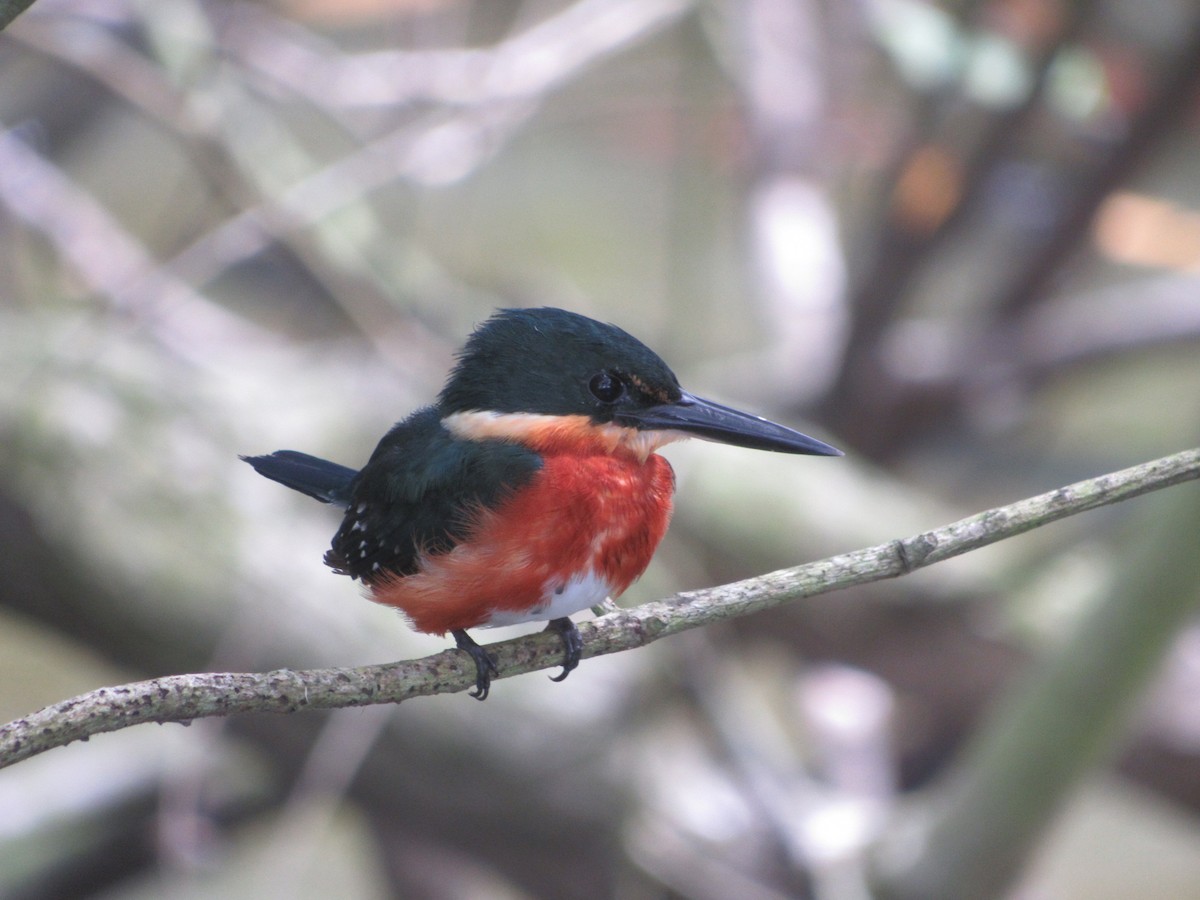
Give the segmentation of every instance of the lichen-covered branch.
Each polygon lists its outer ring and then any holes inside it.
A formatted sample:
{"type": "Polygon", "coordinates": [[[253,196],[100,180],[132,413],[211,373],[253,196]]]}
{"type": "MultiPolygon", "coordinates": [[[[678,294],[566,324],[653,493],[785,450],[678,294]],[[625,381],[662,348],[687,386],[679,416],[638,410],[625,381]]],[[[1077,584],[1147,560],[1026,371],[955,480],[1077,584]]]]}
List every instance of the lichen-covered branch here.
{"type": "MultiPolygon", "coordinates": [[[[981,513],[925,533],[722,586],[684,593],[581,623],[585,658],[628,650],[681,631],[757,612],[794,600],[901,575],[1072,515],[1200,477],[1200,449],[1194,449],[1071,485],[981,513]]],[[[411,698],[465,690],[475,684],[474,664],[464,654],[451,650],[417,660],[364,667],[182,675],[99,689],[56,704],[0,727],[0,768],[50,749],[143,722],[186,722],[197,718],[245,712],[284,712],[402,702],[411,698]]],[[[538,634],[489,645],[504,678],[554,666],[561,660],[561,643],[555,634],[538,634]]]]}

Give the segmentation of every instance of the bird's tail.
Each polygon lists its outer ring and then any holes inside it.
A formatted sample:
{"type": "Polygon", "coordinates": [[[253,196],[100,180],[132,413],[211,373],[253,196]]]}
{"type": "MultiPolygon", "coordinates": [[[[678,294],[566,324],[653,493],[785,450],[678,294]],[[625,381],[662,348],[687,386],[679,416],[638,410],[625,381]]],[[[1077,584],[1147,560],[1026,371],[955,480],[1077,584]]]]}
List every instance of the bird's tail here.
{"type": "Polygon", "coordinates": [[[240,456],[261,475],[323,502],[346,506],[350,500],[350,487],[353,479],[358,474],[356,470],[300,452],[289,450],[281,450],[265,456],[240,456]]]}

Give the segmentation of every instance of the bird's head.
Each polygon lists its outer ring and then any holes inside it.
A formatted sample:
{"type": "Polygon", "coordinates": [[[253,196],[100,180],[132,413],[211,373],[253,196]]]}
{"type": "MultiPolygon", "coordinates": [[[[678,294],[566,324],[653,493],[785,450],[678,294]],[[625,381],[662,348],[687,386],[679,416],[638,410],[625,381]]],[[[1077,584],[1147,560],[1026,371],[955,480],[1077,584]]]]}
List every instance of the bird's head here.
{"type": "Polygon", "coordinates": [[[686,437],[697,437],[743,447],[799,454],[838,456],[841,452],[827,444],[786,427],[692,395],[682,389],[675,374],[660,357],[641,342],[618,327],[556,308],[503,309],[478,327],[467,342],[437,402],[444,422],[452,431],[466,438],[511,438],[534,446],[572,434],[594,434],[643,456],[664,443],[686,437]]]}

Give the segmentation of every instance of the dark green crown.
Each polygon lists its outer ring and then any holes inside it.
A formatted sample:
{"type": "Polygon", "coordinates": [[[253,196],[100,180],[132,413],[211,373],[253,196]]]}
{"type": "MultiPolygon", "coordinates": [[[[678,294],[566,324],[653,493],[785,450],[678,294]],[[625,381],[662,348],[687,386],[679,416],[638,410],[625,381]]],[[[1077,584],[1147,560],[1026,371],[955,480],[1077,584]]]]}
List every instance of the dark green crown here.
{"type": "Polygon", "coordinates": [[[677,378],[664,361],[648,347],[618,327],[556,308],[503,309],[479,326],[467,342],[439,398],[438,407],[443,416],[470,410],[557,415],[587,415],[597,422],[612,421],[622,411],[676,401],[682,394],[677,378]]]}

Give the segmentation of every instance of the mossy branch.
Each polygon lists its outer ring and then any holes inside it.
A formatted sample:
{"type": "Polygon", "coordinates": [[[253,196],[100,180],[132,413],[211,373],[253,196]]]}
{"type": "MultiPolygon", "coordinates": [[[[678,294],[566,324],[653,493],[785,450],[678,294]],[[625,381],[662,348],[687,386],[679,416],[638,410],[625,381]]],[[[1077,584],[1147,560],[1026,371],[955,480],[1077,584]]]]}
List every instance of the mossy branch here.
{"type": "MultiPolygon", "coordinates": [[[[931,531],[727,585],[682,593],[580,624],[585,658],[628,650],[686,630],[768,609],[796,599],[899,576],[1078,513],[1200,477],[1200,449],[1194,449],[1077,483],[1015,503],[991,509],[931,531]]],[[[96,690],[61,702],[0,727],[0,768],[61,745],[144,722],[188,722],[197,718],[247,712],[288,712],[400,702],[415,697],[462,691],[474,685],[474,665],[466,655],[452,649],[422,659],[364,667],[177,675],[96,690]]],[[[555,634],[538,634],[489,645],[504,678],[556,666],[561,660],[561,643],[555,634]]]]}

